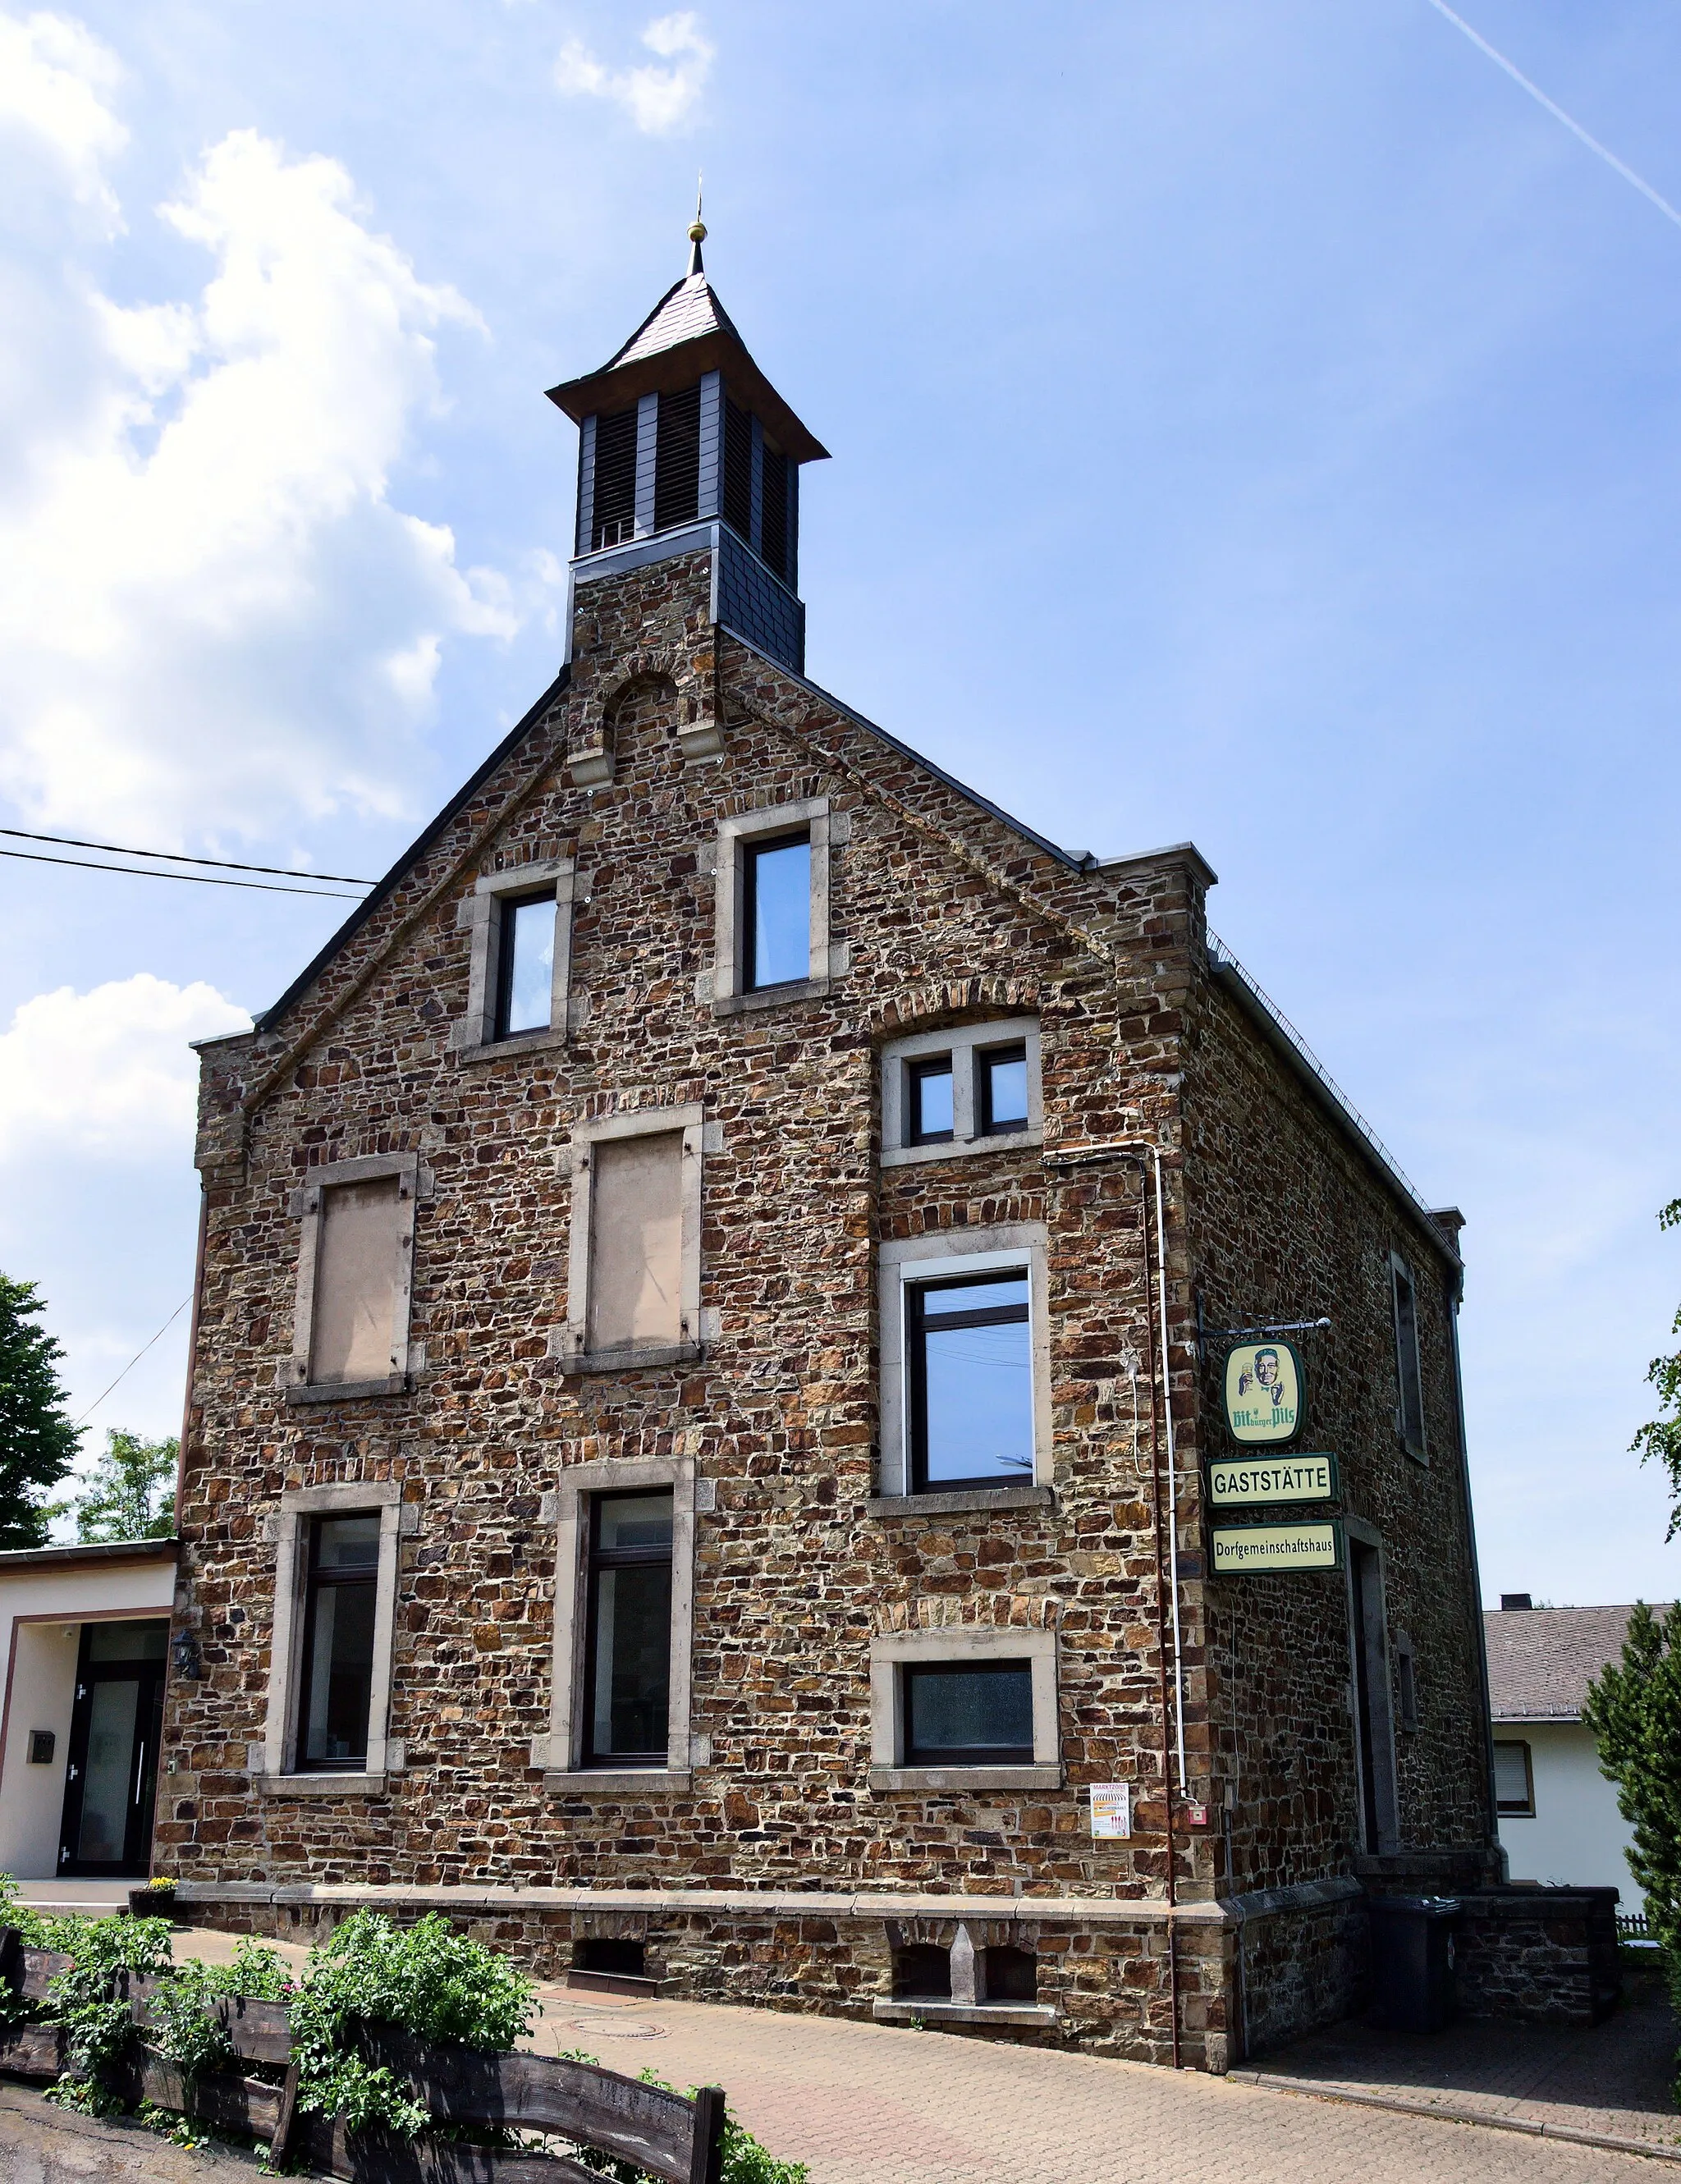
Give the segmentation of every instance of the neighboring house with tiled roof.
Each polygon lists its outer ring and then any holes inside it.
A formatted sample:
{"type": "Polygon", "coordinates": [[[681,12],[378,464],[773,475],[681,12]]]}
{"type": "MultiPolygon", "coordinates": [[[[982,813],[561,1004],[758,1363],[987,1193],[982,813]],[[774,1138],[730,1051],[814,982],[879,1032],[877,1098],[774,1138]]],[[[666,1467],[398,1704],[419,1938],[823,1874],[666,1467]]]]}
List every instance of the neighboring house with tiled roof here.
{"type": "Polygon", "coordinates": [[[1484,1613],[1500,1834],[1513,1880],[1617,1886],[1626,1911],[1639,1910],[1639,1895],[1624,1856],[1633,1832],[1618,1811],[1614,1786],[1600,1773],[1593,1736],[1581,1718],[1589,1683],[1619,1658],[1633,1607],[1532,1607],[1528,1594],[1506,1594],[1499,1610],[1484,1613]]]}

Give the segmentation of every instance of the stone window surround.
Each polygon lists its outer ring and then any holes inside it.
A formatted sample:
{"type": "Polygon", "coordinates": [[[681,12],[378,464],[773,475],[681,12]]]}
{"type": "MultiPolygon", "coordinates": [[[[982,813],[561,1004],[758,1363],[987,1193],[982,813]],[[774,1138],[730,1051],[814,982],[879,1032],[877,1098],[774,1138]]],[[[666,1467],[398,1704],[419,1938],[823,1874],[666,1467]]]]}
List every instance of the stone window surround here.
{"type": "Polygon", "coordinates": [[[1058,1636],[1055,1630],[990,1625],[960,1625],[888,1632],[872,1639],[870,1652],[871,1752],[870,1786],[877,1791],[962,1791],[1060,1788],[1062,1781],[1058,1713],[1058,1636]],[[944,1768],[905,1764],[901,1668],[908,1663],[919,1666],[1010,1658],[1028,1660],[1032,1672],[1034,1759],[1030,1764],[944,1768]]]}
{"type": "Polygon", "coordinates": [[[1047,1231],[1044,1223],[1031,1223],[949,1230],[885,1243],[879,1248],[879,1416],[878,1493],[870,1505],[875,1515],[916,1515],[1044,1504],[1053,1500],[1053,1444],[1047,1267],[1047,1231]],[[905,1289],[914,1281],[1026,1268],[1029,1277],[1029,1336],[1032,1368],[1035,1457],[1033,1483],[917,1493],[912,1490],[905,1289]]]}
{"type": "Polygon", "coordinates": [[[689,1362],[702,1356],[700,1240],[704,1146],[703,1107],[697,1102],[667,1107],[637,1109],[579,1123],[561,1156],[571,1178],[566,1323],[550,1334],[549,1351],[569,1373],[631,1370],[689,1362]],[[682,1133],[682,1195],[680,1259],[682,1339],[676,1345],[629,1347],[593,1354],[587,1349],[593,1146],[604,1139],[682,1133]]]}
{"type": "Polygon", "coordinates": [[[715,961],[710,981],[713,1014],[724,1016],[824,995],[849,967],[847,944],[831,942],[831,850],[849,838],[849,814],[832,814],[830,799],[820,797],[736,815],[720,821],[715,850],[715,961]],[[810,846],[810,893],[809,976],[805,980],[745,990],[742,987],[742,942],[746,859],[744,851],[756,838],[799,832],[807,830],[810,846]]]}
{"type": "Polygon", "coordinates": [[[390,1775],[404,1769],[404,1746],[388,1738],[400,1539],[418,1529],[418,1508],[403,1502],[400,1483],[348,1482],[284,1492],[277,1512],[264,1521],[263,1535],[277,1546],[264,1739],[247,1749],[253,1787],[265,1794],[293,1797],[381,1796],[390,1775]],[[366,1767],[352,1771],[299,1770],[292,1764],[298,1732],[298,1676],[303,1643],[303,1591],[307,1574],[305,1546],[308,1522],[316,1516],[374,1513],[380,1520],[366,1767]]]}
{"type": "Polygon", "coordinates": [[[282,1371],[287,1401],[290,1405],[337,1401],[409,1393],[422,1362],[421,1346],[409,1341],[415,1215],[418,1202],[432,1195],[431,1177],[415,1153],[356,1156],[323,1163],[309,1169],[308,1181],[293,1192],[288,1211],[302,1223],[295,1290],[292,1352],[282,1371]],[[398,1178],[399,1210],[406,1209],[408,1218],[399,1228],[392,1336],[392,1373],[387,1377],[361,1381],[311,1383],[309,1377],[313,1340],[315,1282],[320,1255],[323,1191],[339,1185],[382,1180],[398,1178]]]}
{"type": "Polygon", "coordinates": [[[457,926],[470,933],[470,986],[466,1013],[452,1028],[449,1043],[464,1062],[489,1061],[564,1044],[568,1035],[572,921],[575,904],[588,897],[577,892],[575,861],[571,859],[545,859],[512,866],[478,878],[473,892],[458,905],[457,926]],[[544,895],[552,886],[556,904],[550,1025],[498,1039],[495,1027],[499,988],[503,906],[509,898],[544,895]]]}
{"type": "Polygon", "coordinates": [[[541,1521],[554,1524],[557,1533],[550,1727],[532,1743],[530,1764],[543,1770],[544,1789],[565,1793],[642,1797],[688,1790],[693,1766],[705,1760],[692,1748],[690,1732],[695,1516],[713,1506],[714,1481],[697,1481],[692,1457],[663,1459],[604,1459],[566,1468],[558,1491],[543,1496],[541,1521]],[[587,1614],[588,1502],[595,1496],[668,1487],[672,1490],[671,1635],[668,1723],[668,1759],[665,1768],[582,1768],[587,1614]]]}
{"type": "Polygon", "coordinates": [[[1424,1411],[1419,1285],[1413,1268],[1405,1257],[1393,1249],[1388,1255],[1387,1264],[1393,1323],[1397,1379],[1396,1433],[1407,1453],[1421,1462],[1428,1464],[1428,1430],[1424,1411]],[[1399,1288],[1402,1279],[1411,1287],[1413,1301],[1415,1361],[1418,1369],[1420,1431],[1417,1442],[1406,1436],[1403,1379],[1405,1369],[1401,1336],[1399,1288]]]}
{"type": "Polygon", "coordinates": [[[882,1166],[885,1168],[930,1161],[1006,1150],[1016,1145],[1040,1146],[1044,1142],[1040,1027],[1038,1017],[1018,1017],[954,1027],[893,1040],[883,1047],[882,1059],[882,1166]],[[1021,1043],[1027,1047],[1028,1123],[1027,1128],[977,1135],[973,1056],[977,1049],[1021,1043]],[[905,1063],[916,1058],[950,1053],[953,1063],[954,1135],[951,1140],[928,1144],[905,1144],[905,1063]]]}

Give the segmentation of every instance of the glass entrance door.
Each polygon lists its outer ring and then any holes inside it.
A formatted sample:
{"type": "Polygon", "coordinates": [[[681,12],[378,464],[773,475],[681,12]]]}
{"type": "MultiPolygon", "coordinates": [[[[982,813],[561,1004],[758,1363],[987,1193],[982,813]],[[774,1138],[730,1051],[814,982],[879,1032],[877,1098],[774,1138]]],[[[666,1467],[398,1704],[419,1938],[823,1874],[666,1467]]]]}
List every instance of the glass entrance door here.
{"type": "Polygon", "coordinates": [[[167,1622],[157,1619],[85,1624],[82,1630],[69,1749],[58,1870],[70,1877],[143,1877],[148,1870],[164,1689],[167,1622]]]}

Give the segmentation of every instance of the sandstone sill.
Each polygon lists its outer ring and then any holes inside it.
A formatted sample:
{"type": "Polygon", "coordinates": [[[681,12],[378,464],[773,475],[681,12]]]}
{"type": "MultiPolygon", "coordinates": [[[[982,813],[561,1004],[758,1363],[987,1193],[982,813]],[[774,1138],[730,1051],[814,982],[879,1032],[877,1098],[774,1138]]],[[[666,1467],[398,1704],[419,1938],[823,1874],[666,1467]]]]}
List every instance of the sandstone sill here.
{"type": "Polygon", "coordinates": [[[412,1378],[407,1374],[395,1374],[381,1379],[361,1381],[288,1386],[284,1392],[288,1405],[312,1405],[409,1394],[412,1390],[412,1378]]]}
{"type": "Polygon", "coordinates": [[[465,1067],[565,1048],[569,1035],[565,1028],[552,1028],[464,1046],[457,1050],[457,1061],[465,1067]]]}
{"type": "Polygon", "coordinates": [[[930,1518],[949,1513],[978,1513],[1053,1506],[1056,1498],[1053,1487],[1035,1485],[871,1497],[867,1505],[870,1516],[886,1518],[916,1517],[930,1518]]]}
{"type": "Polygon", "coordinates": [[[872,2017],[877,2021],[894,2023],[924,2022],[970,2025],[1051,2026],[1060,2022],[1060,2012],[1049,2003],[959,2003],[943,1999],[887,1999],[877,1997],[872,2003],[872,2017]]]}
{"type": "Polygon", "coordinates": [[[831,991],[832,981],[827,978],[793,982],[714,999],[710,1006],[714,1017],[733,1016],[756,1010],[824,997],[831,991]]]}
{"type": "Polygon", "coordinates": [[[871,1766],[869,1782],[871,1790],[895,1791],[967,1791],[1000,1790],[1053,1790],[1062,1786],[1064,1771],[1060,1764],[962,1768],[892,1768],[871,1766]]]}
{"type": "Polygon", "coordinates": [[[252,1778],[253,1790],[265,1796],[295,1797],[382,1797],[389,1793],[386,1773],[361,1773],[351,1774],[255,1774],[252,1778]]]}
{"type": "Polygon", "coordinates": [[[691,1769],[639,1769],[613,1771],[603,1769],[545,1770],[542,1780],[545,1791],[571,1795],[581,1793],[617,1797],[657,1796],[687,1793],[693,1782],[691,1769]]]}

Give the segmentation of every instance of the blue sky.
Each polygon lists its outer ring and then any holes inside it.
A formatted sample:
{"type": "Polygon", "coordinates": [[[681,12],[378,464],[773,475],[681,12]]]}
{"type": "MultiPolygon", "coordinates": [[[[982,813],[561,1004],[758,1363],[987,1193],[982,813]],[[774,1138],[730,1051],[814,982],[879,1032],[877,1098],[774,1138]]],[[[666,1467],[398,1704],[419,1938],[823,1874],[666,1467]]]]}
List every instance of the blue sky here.
{"type": "MultiPolygon", "coordinates": [[[[1653,1216],[1677,1190],[1676,856],[1681,233],[1422,0],[1127,0],[1034,10],[975,0],[799,8],[308,0],[106,0],[0,23],[0,824],[375,875],[544,684],[559,660],[575,443],[541,389],[604,359],[679,270],[696,168],[706,170],[709,270],[758,356],[836,458],[806,475],[802,567],[814,677],[1069,847],[1114,854],[1191,837],[1220,872],[1211,922],[1304,1032],[1429,1199],[1466,1211],[1467,1396],[1485,1587],[1576,1602],[1673,1594],[1662,1485],[1625,1453],[1681,1288],[1681,1244],[1653,1216]]],[[[192,1257],[191,1038],[229,1028],[279,993],[331,928],[337,906],[0,862],[0,1265],[42,1281],[84,1408],[187,1293],[192,1257]]],[[[1668,198],[1680,198],[1681,18],[1656,0],[1474,0],[1475,26],[1668,198]]],[[[170,1431],[179,1417],[184,1315],[92,1419],[170,1431]]]]}

